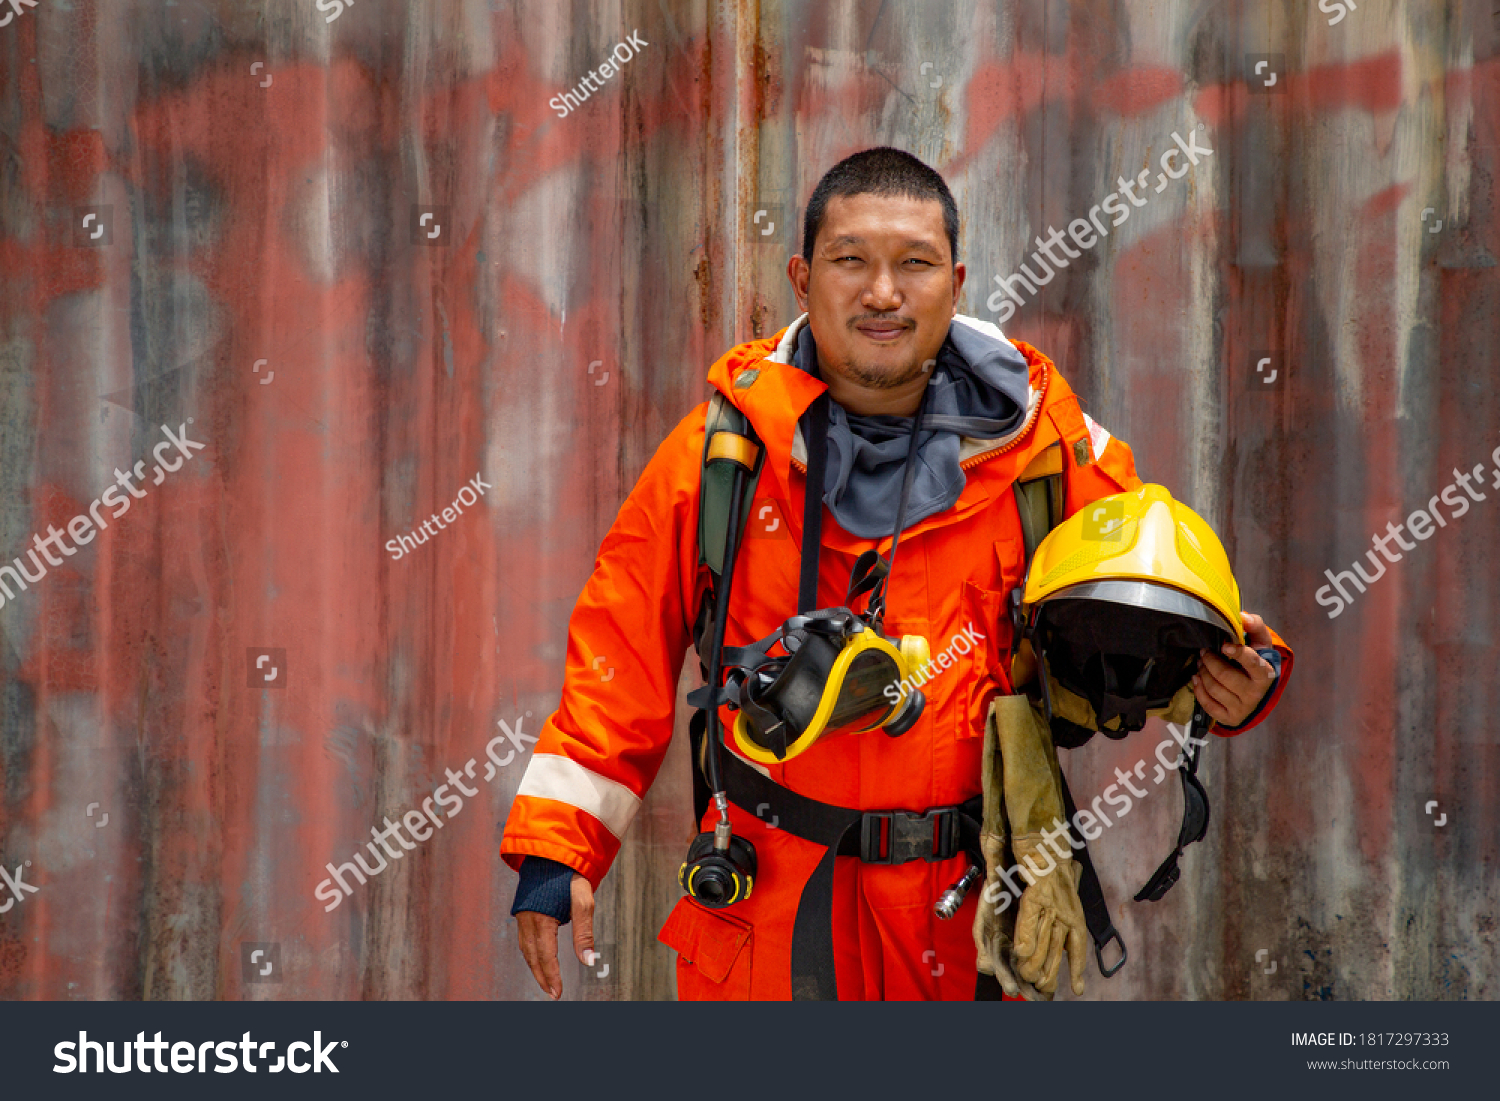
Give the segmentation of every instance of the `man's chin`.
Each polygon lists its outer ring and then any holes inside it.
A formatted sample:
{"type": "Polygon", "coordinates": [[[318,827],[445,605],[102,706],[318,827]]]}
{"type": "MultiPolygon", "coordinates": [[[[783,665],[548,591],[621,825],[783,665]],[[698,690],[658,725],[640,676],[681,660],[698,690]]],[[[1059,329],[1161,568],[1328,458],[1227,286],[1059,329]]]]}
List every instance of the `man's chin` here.
{"type": "Polygon", "coordinates": [[[845,375],[866,388],[874,390],[892,390],[908,385],[926,372],[920,361],[909,364],[897,366],[879,364],[857,363],[845,363],[844,368],[845,375]]]}

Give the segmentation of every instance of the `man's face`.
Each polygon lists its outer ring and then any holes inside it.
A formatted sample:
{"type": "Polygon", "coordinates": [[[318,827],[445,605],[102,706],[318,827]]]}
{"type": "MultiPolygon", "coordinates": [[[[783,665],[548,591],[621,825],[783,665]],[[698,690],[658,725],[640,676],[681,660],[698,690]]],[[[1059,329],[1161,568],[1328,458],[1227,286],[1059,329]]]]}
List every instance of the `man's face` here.
{"type": "Polygon", "coordinates": [[[953,265],[939,201],[862,194],[830,199],[810,257],[793,256],[787,269],[800,307],[807,311],[822,369],[868,389],[887,390],[909,385],[925,373],[945,340],[965,274],[963,265],[953,265]]]}

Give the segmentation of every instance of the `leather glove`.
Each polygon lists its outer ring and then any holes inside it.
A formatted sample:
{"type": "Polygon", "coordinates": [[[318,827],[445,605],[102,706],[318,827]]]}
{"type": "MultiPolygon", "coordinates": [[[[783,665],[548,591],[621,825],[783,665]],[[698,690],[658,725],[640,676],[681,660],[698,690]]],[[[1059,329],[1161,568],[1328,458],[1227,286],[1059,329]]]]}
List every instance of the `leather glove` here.
{"type": "Polygon", "coordinates": [[[1023,893],[1016,918],[1012,957],[1016,973],[1049,997],[1056,991],[1063,951],[1068,953],[1072,988],[1076,996],[1085,992],[1084,972],[1088,958],[1088,929],[1077,888],[1083,869],[1069,857],[1058,858],[1055,848],[1067,848],[1060,835],[1054,833],[1048,845],[1041,834],[1019,835],[1013,838],[1013,854],[1022,874],[1030,884],[1023,893]]]}
{"type": "Polygon", "coordinates": [[[974,918],[973,931],[978,969],[981,973],[995,976],[1006,995],[1033,1000],[1050,1000],[1051,995],[1043,993],[1017,975],[1011,965],[1012,942],[1018,908],[1016,896],[1024,888],[1011,869],[1003,783],[995,710],[993,705],[987,716],[981,771],[983,805],[980,844],[986,875],[974,918]]]}
{"type": "Polygon", "coordinates": [[[1082,995],[1089,940],[1086,921],[1077,889],[1082,870],[1071,858],[1061,786],[1061,776],[1050,728],[1040,709],[1024,695],[997,697],[993,710],[1003,783],[1006,818],[1011,835],[1012,856],[1026,882],[1016,920],[1011,962],[1019,977],[1034,984],[1044,994],[1055,992],[1062,951],[1068,951],[1073,993],[1082,995]],[[1049,833],[1052,840],[1044,844],[1043,835],[1049,833]]]}

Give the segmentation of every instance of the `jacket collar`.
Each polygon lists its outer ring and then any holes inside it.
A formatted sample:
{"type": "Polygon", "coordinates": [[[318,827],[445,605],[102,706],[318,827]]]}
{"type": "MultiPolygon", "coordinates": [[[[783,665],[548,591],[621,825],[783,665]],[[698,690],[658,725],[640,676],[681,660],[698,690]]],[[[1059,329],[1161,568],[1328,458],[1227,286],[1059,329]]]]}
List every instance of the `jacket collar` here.
{"type": "Polygon", "coordinates": [[[796,423],[814,400],[827,389],[826,385],[792,365],[791,356],[797,336],[808,320],[806,313],[772,336],[736,346],[714,363],[709,373],[709,381],[750,420],[767,451],[765,466],[784,490],[790,483],[790,465],[794,442],[801,447],[796,423]]]}
{"type": "MultiPolygon", "coordinates": [[[[806,312],[772,336],[733,347],[710,367],[709,382],[748,417],[767,450],[764,470],[774,477],[782,494],[789,497],[792,460],[805,464],[805,451],[797,421],[827,385],[795,367],[790,361],[801,329],[809,322],[806,312]]],[[[978,440],[965,437],[961,440],[961,462],[983,453],[1012,447],[1036,426],[1047,390],[1067,390],[1049,359],[1028,345],[1012,343],[1030,364],[1027,413],[1017,430],[1000,439],[978,440]]],[[[990,501],[990,492],[972,477],[954,507],[913,527],[907,534],[959,519],[990,501]]],[[[1008,340],[998,327],[987,321],[956,314],[953,322],[967,325],[995,339],[1008,340]]],[[[825,524],[825,540],[829,546],[865,544],[833,525],[832,531],[825,524]]],[[[1032,440],[1030,446],[1014,447],[1018,459],[1029,456],[1047,441],[1032,440]]]]}

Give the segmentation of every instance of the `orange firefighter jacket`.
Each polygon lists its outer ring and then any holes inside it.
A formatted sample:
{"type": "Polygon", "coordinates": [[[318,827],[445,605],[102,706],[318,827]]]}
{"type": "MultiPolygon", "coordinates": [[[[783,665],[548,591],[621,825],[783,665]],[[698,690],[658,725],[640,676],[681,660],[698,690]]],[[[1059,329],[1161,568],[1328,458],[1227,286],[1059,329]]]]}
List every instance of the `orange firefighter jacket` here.
{"type": "MultiPolygon", "coordinates": [[[[760,769],[776,782],[812,799],[854,809],[919,811],[960,803],[979,793],[985,713],[994,694],[1010,693],[1008,592],[1023,582],[1025,544],[1011,484],[1033,458],[1061,441],[1067,516],[1097,498],[1140,487],[1130,447],[1084,415],[1072,390],[1048,357],[1023,342],[1012,341],[1029,364],[1029,405],[1020,427],[1004,439],[961,442],[966,483],[955,505],[907,529],[887,588],[886,635],[922,634],[951,663],[923,687],[928,706],[914,728],[898,739],[878,731],[827,738],[787,763],[760,769]]],[[[689,412],[656,451],[609,530],[571,618],[561,705],[544,725],[504,830],[500,854],[515,869],[531,854],[571,866],[597,889],[662,761],[671,737],[679,676],[708,577],[698,566],[697,533],[705,402],[689,412]],[[601,655],[618,673],[602,680],[593,664],[601,655]]],[[[826,386],[789,362],[804,316],[772,337],[740,344],[712,364],[708,381],[747,416],[767,451],[735,569],[725,644],[740,647],[765,637],[796,611],[805,467],[798,419],[826,386]]],[[[839,997],[973,997],[975,969],[969,929],[977,891],[955,918],[935,928],[931,903],[966,867],[962,854],[950,861],[879,867],[841,858],[835,902],[839,997]]],[[[678,954],[679,997],[787,997],[791,923],[801,889],[825,850],[755,818],[754,808],[732,808],[733,829],[756,845],[760,868],[751,899],[718,912],[683,898],[660,935],[678,954]]],[[[842,606],[854,560],[872,546],[888,555],[891,538],[874,541],[849,535],[824,511],[818,606],[842,606]]],[[[1292,651],[1276,636],[1282,672],[1252,727],[1269,715],[1291,674],[1292,651]]]]}

